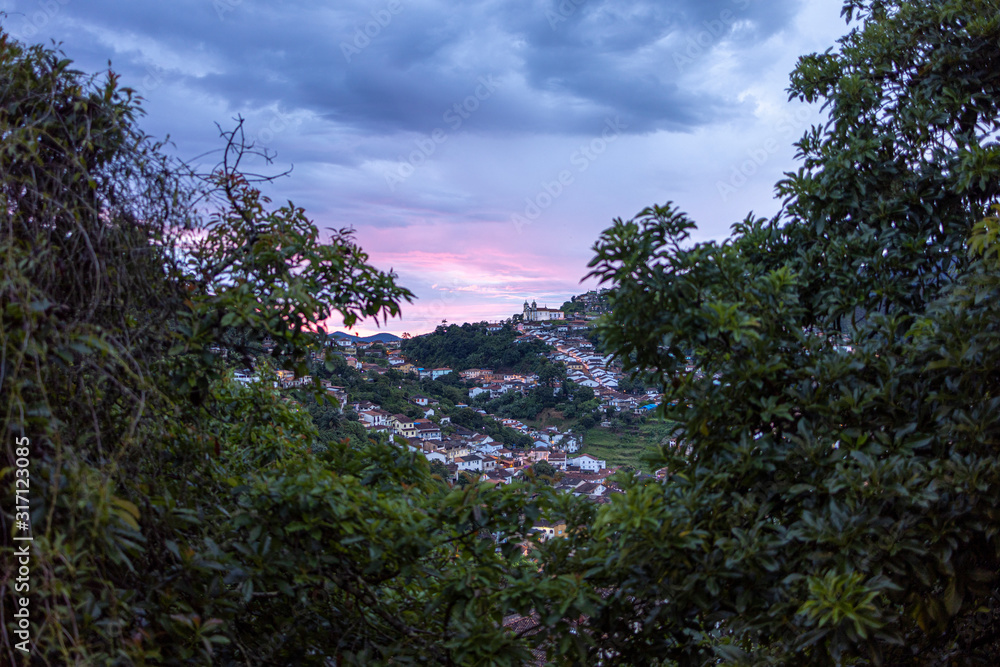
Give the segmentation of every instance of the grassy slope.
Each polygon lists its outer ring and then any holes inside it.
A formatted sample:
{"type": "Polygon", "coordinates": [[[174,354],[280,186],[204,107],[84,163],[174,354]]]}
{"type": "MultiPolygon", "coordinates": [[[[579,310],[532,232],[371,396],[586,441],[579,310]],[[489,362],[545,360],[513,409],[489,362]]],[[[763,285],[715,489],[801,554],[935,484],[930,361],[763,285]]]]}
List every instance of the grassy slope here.
{"type": "Polygon", "coordinates": [[[576,419],[566,419],[561,412],[551,408],[546,408],[533,419],[524,422],[534,428],[540,429],[549,426],[554,426],[562,430],[575,425],[576,419]]]}
{"type": "Polygon", "coordinates": [[[585,432],[582,453],[587,453],[606,460],[608,466],[629,465],[643,471],[650,472],[648,465],[641,460],[641,455],[661,441],[667,436],[670,424],[662,420],[650,421],[638,427],[638,433],[614,433],[609,429],[597,427],[585,432]]]}

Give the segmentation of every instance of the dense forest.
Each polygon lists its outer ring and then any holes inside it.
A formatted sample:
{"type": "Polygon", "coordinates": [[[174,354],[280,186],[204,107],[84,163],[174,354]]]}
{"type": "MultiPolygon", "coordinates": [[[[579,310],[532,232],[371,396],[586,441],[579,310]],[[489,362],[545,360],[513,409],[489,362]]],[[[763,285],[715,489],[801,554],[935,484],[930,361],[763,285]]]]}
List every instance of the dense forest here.
{"type": "MultiPolygon", "coordinates": [[[[325,235],[295,204],[272,205],[241,166],[252,151],[239,121],[221,132],[219,162],[205,173],[176,161],[138,128],[142,109],[115,75],[87,76],[58,50],[18,43],[0,30],[0,472],[2,660],[11,665],[524,665],[540,660],[567,665],[992,665],[1000,653],[1000,114],[1000,4],[995,0],[845,0],[848,33],[833,50],[802,56],[791,75],[789,96],[827,108],[830,121],[807,130],[796,144],[798,166],[776,185],[782,208],[773,218],[746,217],[725,241],[693,243],[694,222],[673,203],[651,206],[629,220],[618,219],[596,240],[590,274],[604,285],[611,312],[597,324],[604,348],[665,391],[663,415],[676,425],[645,461],[663,478],[623,478],[608,504],[596,504],[533,480],[499,487],[442,485],[423,456],[344,430],[307,404],[328,400],[319,381],[297,400],[272,388],[275,369],[307,374],[329,318],[394,317],[414,298],[393,273],[374,268],[349,229],[325,235]],[[562,537],[542,541],[532,529],[539,520],[566,522],[562,537]],[[232,364],[252,365],[264,382],[233,383],[232,364]],[[328,420],[332,435],[321,439],[314,417],[328,420]]],[[[529,369],[510,332],[495,336],[457,327],[469,344],[452,354],[437,348],[449,328],[427,336],[424,364],[529,369]]],[[[368,391],[389,401],[400,398],[377,380],[368,391]]],[[[451,386],[420,386],[446,399],[451,386]]]]}
{"type": "Polygon", "coordinates": [[[513,342],[519,337],[518,332],[508,324],[499,332],[488,332],[485,323],[474,324],[466,323],[462,325],[439,325],[434,332],[404,340],[402,346],[404,355],[418,365],[426,367],[448,367],[457,371],[473,368],[486,368],[496,371],[524,373],[540,373],[546,361],[542,355],[550,349],[543,343],[535,339],[518,343],[513,342]]]}

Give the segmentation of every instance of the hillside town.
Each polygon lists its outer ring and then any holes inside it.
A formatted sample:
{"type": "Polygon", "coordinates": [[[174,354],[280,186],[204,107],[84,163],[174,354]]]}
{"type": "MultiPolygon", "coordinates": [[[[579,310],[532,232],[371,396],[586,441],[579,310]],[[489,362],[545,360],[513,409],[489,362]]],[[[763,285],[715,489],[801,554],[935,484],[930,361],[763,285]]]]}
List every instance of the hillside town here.
{"type": "MultiPolygon", "coordinates": [[[[529,436],[533,444],[530,448],[512,447],[480,432],[452,424],[439,401],[418,394],[409,399],[424,412],[420,419],[392,413],[371,402],[346,400],[346,405],[355,412],[364,428],[372,434],[383,433],[444,467],[451,481],[457,482],[463,474],[486,484],[508,484],[523,476],[537,463],[543,462],[559,473],[554,486],[561,491],[601,501],[617,489],[607,478],[619,469],[609,468],[605,460],[580,451],[583,437],[570,431],[561,431],[556,427],[533,428],[520,420],[501,417],[463,403],[455,404],[454,409],[469,408],[518,433],[529,436]],[[442,429],[449,426],[447,435],[442,429]]],[[[523,319],[514,325],[519,335],[515,343],[538,339],[551,349],[546,358],[565,366],[567,378],[580,386],[592,388],[603,409],[638,412],[650,410],[658,404],[659,395],[652,392],[642,396],[630,395],[617,391],[621,372],[608,357],[598,354],[586,336],[589,329],[589,319],[564,319],[562,311],[538,308],[525,302],[523,319]]],[[[423,368],[403,356],[398,341],[388,341],[381,344],[342,337],[333,342],[349,366],[364,373],[384,374],[391,369],[422,379],[438,379],[454,372],[470,386],[466,393],[471,400],[484,394],[492,398],[511,392],[523,394],[539,386],[539,375],[497,371],[486,368],[474,368],[457,371],[447,367],[423,368]],[[371,357],[373,348],[380,357],[384,353],[385,364],[361,360],[371,357]]],[[[505,323],[487,323],[486,331],[499,332],[505,323]]],[[[561,382],[553,381],[553,392],[560,392],[561,382]]]]}
{"type": "MultiPolygon", "coordinates": [[[[582,451],[584,437],[571,428],[551,426],[533,427],[523,421],[493,414],[469,404],[478,397],[495,398],[510,393],[523,395],[541,386],[539,374],[480,368],[422,367],[402,353],[400,339],[390,335],[375,341],[331,333],[328,350],[370,381],[393,370],[415,381],[458,377],[469,402],[445,402],[415,392],[408,396],[410,415],[387,409],[374,401],[352,398],[346,388],[326,379],[319,381],[345,414],[355,415],[367,435],[397,443],[423,455],[451,483],[509,484],[530,474],[549,473],[557,490],[601,502],[618,489],[609,479],[620,467],[609,467],[606,460],[582,451]],[[452,414],[466,408],[531,441],[530,447],[504,442],[480,430],[453,423],[452,414]]],[[[567,319],[563,310],[543,308],[525,301],[522,316],[484,325],[487,332],[497,333],[510,326],[516,331],[515,345],[539,340],[545,347],[545,359],[564,368],[566,381],[592,390],[602,414],[629,413],[638,415],[652,411],[663,397],[657,392],[627,393],[618,390],[622,377],[620,366],[596,350],[588,335],[592,321],[603,311],[599,292],[573,298],[580,303],[580,312],[567,319]]],[[[274,382],[276,387],[294,389],[311,385],[313,378],[278,369],[274,382]]],[[[233,380],[243,383],[258,381],[258,373],[250,369],[235,371],[233,380]]],[[[556,396],[564,389],[561,379],[547,382],[556,396]]],[[[312,360],[320,362],[328,351],[317,351],[312,360]]]]}

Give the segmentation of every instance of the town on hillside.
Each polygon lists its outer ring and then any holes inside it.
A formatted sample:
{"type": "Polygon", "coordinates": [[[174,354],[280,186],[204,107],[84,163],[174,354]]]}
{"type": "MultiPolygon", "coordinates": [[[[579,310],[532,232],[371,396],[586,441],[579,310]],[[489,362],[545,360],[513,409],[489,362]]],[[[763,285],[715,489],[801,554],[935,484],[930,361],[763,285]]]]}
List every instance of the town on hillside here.
{"type": "MultiPolygon", "coordinates": [[[[278,387],[295,392],[318,383],[337,402],[337,414],[331,417],[321,409],[308,406],[318,427],[336,422],[338,435],[396,443],[424,456],[436,472],[452,484],[509,484],[526,476],[547,478],[558,490],[602,502],[619,489],[609,478],[623,467],[598,452],[587,451],[587,432],[643,421],[662,402],[660,392],[629,384],[630,393],[621,390],[629,381],[609,356],[601,353],[590,332],[593,320],[608,310],[603,293],[596,291],[573,298],[557,310],[525,301],[523,311],[502,322],[441,326],[429,335],[403,339],[385,333],[367,340],[338,333],[329,335],[327,349],[312,353],[313,375],[295,375],[292,371],[278,370],[271,381],[278,387]],[[562,418],[557,425],[540,423],[535,412],[559,416],[572,415],[576,420],[562,418]],[[448,359],[449,365],[423,364],[423,357],[448,359]],[[470,360],[494,360],[497,365],[468,367],[470,360]],[[517,400],[526,412],[520,419],[510,415],[517,400]]],[[[234,371],[233,380],[249,384],[263,379],[255,368],[234,371]]],[[[274,343],[264,341],[265,353],[274,343]]]]}

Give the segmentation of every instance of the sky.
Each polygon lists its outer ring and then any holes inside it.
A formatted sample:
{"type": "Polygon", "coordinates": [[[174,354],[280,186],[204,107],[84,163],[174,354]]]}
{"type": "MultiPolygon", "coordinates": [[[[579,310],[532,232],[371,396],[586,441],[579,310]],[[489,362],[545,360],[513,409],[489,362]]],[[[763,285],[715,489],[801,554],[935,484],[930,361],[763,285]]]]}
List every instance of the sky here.
{"type": "Polygon", "coordinates": [[[166,3],[129,0],[0,0],[4,30],[26,43],[56,41],[81,71],[98,72],[111,68],[143,97],[143,131],[172,142],[169,150],[185,161],[210,167],[221,145],[218,127],[229,129],[240,115],[249,138],[275,155],[273,174],[291,168],[291,174],[267,186],[272,199],[302,206],[321,229],[355,228],[356,239],[378,269],[392,269],[417,298],[396,320],[358,324],[356,332],[426,333],[442,322],[495,321],[521,311],[525,299],[551,308],[597,285],[584,280],[597,238],[617,218],[629,219],[648,206],[672,201],[699,224],[692,241],[723,240],[746,214],[772,215],[780,208],[772,189],[784,172],[796,169],[794,143],[812,123],[822,121],[821,109],[787,100],[788,76],[800,55],[830,49],[848,29],[840,15],[842,0],[446,0],[174,0],[166,3]]]}

